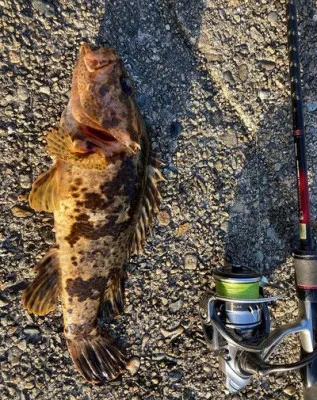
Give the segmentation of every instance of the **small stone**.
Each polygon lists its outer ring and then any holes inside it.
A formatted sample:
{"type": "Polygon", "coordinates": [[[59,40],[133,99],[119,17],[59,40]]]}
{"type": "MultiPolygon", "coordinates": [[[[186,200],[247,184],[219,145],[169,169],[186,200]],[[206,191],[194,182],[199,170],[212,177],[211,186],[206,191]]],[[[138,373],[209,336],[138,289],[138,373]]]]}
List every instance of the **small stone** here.
{"type": "Polygon", "coordinates": [[[191,389],[187,388],[185,388],[182,395],[182,400],[195,400],[195,394],[191,389]]]}
{"type": "Polygon", "coordinates": [[[22,351],[25,351],[27,347],[26,342],[25,340],[21,340],[17,345],[22,351]]]}
{"type": "Polygon", "coordinates": [[[262,68],[266,70],[266,71],[270,71],[274,69],[276,67],[276,63],[274,61],[268,60],[261,60],[260,63],[262,68]]]}
{"type": "Polygon", "coordinates": [[[295,394],[296,392],[296,387],[293,385],[289,385],[287,386],[283,389],[283,391],[284,393],[291,396],[295,394]]]}
{"type": "Polygon", "coordinates": [[[11,63],[13,64],[17,64],[21,63],[21,58],[19,53],[15,51],[9,51],[9,58],[11,63]]]}
{"type": "Polygon", "coordinates": [[[14,217],[20,218],[24,218],[28,217],[32,215],[32,212],[29,208],[25,207],[15,206],[11,208],[11,211],[14,217]]]}
{"type": "Polygon", "coordinates": [[[196,256],[192,254],[186,254],[184,260],[184,265],[185,269],[190,270],[195,270],[197,267],[198,260],[196,256]]]}
{"type": "Polygon", "coordinates": [[[270,93],[270,91],[266,89],[263,89],[259,91],[258,94],[258,95],[261,100],[265,100],[269,97],[270,93]]]}
{"type": "Polygon", "coordinates": [[[30,389],[34,388],[34,383],[32,382],[25,382],[23,385],[24,388],[26,389],[30,389]]]}
{"type": "Polygon", "coordinates": [[[177,121],[173,121],[170,126],[170,133],[172,138],[178,137],[181,132],[182,132],[183,128],[181,124],[177,121]]]}
{"type": "Polygon", "coordinates": [[[138,371],[140,367],[141,362],[139,357],[134,357],[130,359],[127,364],[127,370],[130,372],[131,376],[134,376],[138,371]]]}
{"type": "Polygon", "coordinates": [[[165,211],[162,211],[158,213],[158,218],[157,216],[160,225],[162,226],[166,226],[169,225],[171,219],[169,213],[165,211]]]}
{"type": "Polygon", "coordinates": [[[4,307],[8,304],[7,301],[6,301],[2,298],[0,298],[0,308],[4,307]]]}
{"type": "Polygon", "coordinates": [[[181,299],[177,300],[176,302],[172,303],[169,305],[169,309],[171,313],[175,313],[179,311],[183,306],[183,300],[181,299]]]}
{"type": "Polygon", "coordinates": [[[238,73],[239,77],[242,82],[243,80],[243,82],[247,80],[248,76],[248,66],[246,64],[242,64],[239,66],[238,73]]]}
{"type": "Polygon", "coordinates": [[[166,297],[161,297],[160,299],[163,305],[167,305],[168,303],[168,299],[164,298],[166,297]]]}
{"type": "Polygon", "coordinates": [[[250,29],[250,35],[252,39],[258,42],[260,42],[262,39],[262,35],[253,25],[250,29]]]}
{"type": "Polygon", "coordinates": [[[224,80],[230,84],[235,84],[235,81],[231,72],[232,71],[226,71],[223,76],[224,76],[224,80]]]}
{"type": "Polygon", "coordinates": [[[277,12],[273,11],[271,11],[268,15],[268,20],[271,24],[275,25],[277,23],[279,15],[277,12]]]}
{"type": "Polygon", "coordinates": [[[186,222],[184,223],[179,226],[175,236],[178,237],[179,237],[185,233],[186,232],[187,232],[190,227],[190,223],[188,222],[186,222]]]}
{"type": "Polygon", "coordinates": [[[42,86],[39,88],[39,92],[49,95],[50,95],[51,91],[50,92],[50,87],[48,86],[42,86]]]}
{"type": "Polygon", "coordinates": [[[168,373],[168,375],[169,379],[173,382],[177,382],[181,380],[182,379],[184,374],[182,373],[184,372],[177,370],[175,370],[168,373]]]}
{"type": "Polygon", "coordinates": [[[182,334],[184,331],[184,327],[180,326],[173,330],[167,330],[163,328],[160,329],[161,334],[165,337],[164,338],[174,339],[178,336],[182,334]]]}
{"type": "Polygon", "coordinates": [[[313,112],[317,110],[317,101],[311,101],[313,102],[308,102],[306,103],[306,107],[308,112],[313,112]]]}
{"type": "Polygon", "coordinates": [[[167,31],[170,31],[170,26],[171,25],[167,24],[166,23],[165,28],[167,31]]]}
{"type": "Polygon", "coordinates": [[[23,332],[27,335],[30,336],[40,335],[40,331],[39,328],[35,327],[30,327],[32,326],[24,328],[23,332]]]}
{"type": "Polygon", "coordinates": [[[142,337],[142,340],[141,347],[142,350],[143,352],[150,339],[150,335],[146,334],[142,337]]]}
{"type": "Polygon", "coordinates": [[[22,175],[24,174],[20,175],[20,186],[25,189],[29,189],[31,186],[31,180],[29,175],[22,175]]]}

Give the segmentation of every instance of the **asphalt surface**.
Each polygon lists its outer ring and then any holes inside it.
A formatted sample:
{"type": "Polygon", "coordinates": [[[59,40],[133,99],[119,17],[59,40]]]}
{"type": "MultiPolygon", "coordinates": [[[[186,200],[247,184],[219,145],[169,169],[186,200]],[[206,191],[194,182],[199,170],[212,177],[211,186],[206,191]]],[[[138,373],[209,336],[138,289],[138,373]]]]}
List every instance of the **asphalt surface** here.
{"type": "MultiPolygon", "coordinates": [[[[0,11],[2,15],[1,68],[1,178],[0,357],[0,399],[129,399],[134,400],[171,399],[302,399],[300,377],[296,372],[256,379],[239,394],[230,395],[223,385],[216,358],[204,343],[198,315],[199,298],[212,283],[212,271],[225,260],[252,266],[284,286],[288,298],[271,305],[272,324],[287,322],[297,316],[291,249],[296,237],[296,219],[297,207],[289,93],[285,14],[285,1],[215,1],[166,0],[46,1],[0,0],[0,11]],[[35,275],[33,267],[53,242],[52,215],[31,211],[26,200],[33,180],[50,165],[51,161],[44,149],[43,131],[57,125],[70,91],[72,71],[82,40],[94,45],[114,46],[121,56],[136,86],[138,103],[150,132],[154,150],[165,164],[163,171],[169,182],[162,186],[163,205],[143,256],[133,257],[127,265],[126,300],[125,313],[111,323],[113,335],[118,336],[130,355],[138,355],[142,361],[135,376],[126,375],[112,384],[92,387],[74,371],[62,334],[61,308],[44,318],[30,315],[21,307],[21,292],[35,275]]],[[[301,1],[299,9],[303,85],[312,212],[312,218],[317,218],[317,178],[315,166],[317,159],[317,1],[301,1]]],[[[298,339],[288,339],[274,359],[277,363],[293,360],[299,353],[298,339]]]]}

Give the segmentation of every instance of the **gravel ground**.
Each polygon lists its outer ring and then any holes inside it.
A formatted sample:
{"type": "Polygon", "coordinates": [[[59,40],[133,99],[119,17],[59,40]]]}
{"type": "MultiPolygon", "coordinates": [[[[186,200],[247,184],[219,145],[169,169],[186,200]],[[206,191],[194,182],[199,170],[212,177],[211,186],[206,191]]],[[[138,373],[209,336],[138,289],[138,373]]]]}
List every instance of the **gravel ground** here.
{"type": "MultiPolygon", "coordinates": [[[[217,360],[204,344],[198,316],[198,299],[212,282],[211,273],[224,259],[253,266],[284,285],[288,298],[271,306],[273,320],[283,323],[297,316],[291,250],[296,232],[296,196],[289,96],[285,17],[285,0],[268,1],[208,0],[104,0],[88,1],[0,0],[4,32],[1,47],[1,163],[3,173],[1,183],[1,214],[0,327],[0,395],[1,399],[132,399],[187,399],[302,399],[299,373],[289,373],[256,380],[238,395],[231,396],[222,384],[217,360]],[[22,291],[34,276],[33,266],[53,242],[51,214],[33,213],[26,201],[32,181],[52,163],[43,147],[42,131],[56,126],[69,94],[72,71],[80,43],[84,40],[92,44],[110,45],[117,49],[136,85],[138,102],[150,131],[154,149],[165,164],[164,172],[169,181],[162,189],[164,201],[144,256],[132,258],[127,266],[129,278],[126,284],[126,312],[111,324],[115,336],[120,336],[129,353],[141,356],[141,367],[135,376],[125,375],[122,379],[102,387],[91,387],[73,370],[62,334],[61,309],[45,317],[34,317],[23,310],[20,299],[22,291]]],[[[313,218],[317,216],[317,179],[312,166],[317,163],[317,1],[307,0],[299,7],[308,152],[313,218]]],[[[279,362],[293,359],[299,352],[297,337],[286,342],[276,358],[279,362]]]]}

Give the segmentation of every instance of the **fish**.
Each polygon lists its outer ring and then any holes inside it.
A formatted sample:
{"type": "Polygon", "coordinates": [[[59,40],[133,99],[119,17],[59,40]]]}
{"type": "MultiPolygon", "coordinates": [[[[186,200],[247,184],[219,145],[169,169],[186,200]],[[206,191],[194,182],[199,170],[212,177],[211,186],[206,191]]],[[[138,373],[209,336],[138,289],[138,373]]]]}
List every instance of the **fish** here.
{"type": "Polygon", "coordinates": [[[98,322],[98,313],[104,303],[109,303],[114,317],[123,311],[125,274],[124,265],[131,255],[142,253],[146,241],[147,233],[159,209],[161,198],[158,182],[166,180],[160,170],[160,164],[151,153],[149,139],[145,125],[136,103],[134,86],[125,69],[121,59],[113,48],[100,48],[96,50],[86,43],[82,43],[73,73],[72,84],[69,101],[61,116],[59,127],[46,133],[47,150],[54,161],[52,167],[37,178],[33,184],[29,196],[29,204],[34,210],[54,213],[54,228],[56,242],[36,266],[37,275],[22,295],[23,306],[32,314],[45,315],[54,310],[60,298],[63,312],[64,334],[70,355],[79,373],[89,382],[98,384],[117,379],[128,367],[128,360],[123,351],[107,331],[98,322]]]}

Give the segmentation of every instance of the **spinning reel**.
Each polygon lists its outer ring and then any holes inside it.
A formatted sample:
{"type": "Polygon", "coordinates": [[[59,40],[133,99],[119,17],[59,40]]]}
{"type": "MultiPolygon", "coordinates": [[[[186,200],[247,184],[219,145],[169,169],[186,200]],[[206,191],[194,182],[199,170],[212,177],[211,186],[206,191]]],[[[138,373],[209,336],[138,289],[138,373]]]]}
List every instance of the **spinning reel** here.
{"type": "MultiPolygon", "coordinates": [[[[248,384],[253,375],[265,376],[270,373],[296,370],[312,364],[310,376],[306,375],[311,385],[317,382],[317,367],[317,351],[313,349],[316,324],[317,303],[309,301],[307,292],[306,300],[300,300],[299,313],[299,318],[295,321],[270,331],[270,319],[268,303],[282,298],[285,294],[282,289],[278,286],[268,284],[267,280],[252,270],[239,266],[231,266],[217,269],[214,274],[215,288],[205,294],[201,302],[201,315],[206,343],[219,355],[220,369],[224,373],[226,386],[232,393],[237,392],[248,384]],[[300,332],[303,351],[308,354],[296,363],[281,365],[270,364],[266,362],[287,335],[300,332]]],[[[298,271],[298,275],[305,274],[310,270],[317,267],[317,255],[312,253],[311,257],[295,257],[295,267],[298,271]]]]}
{"type": "Polygon", "coordinates": [[[299,243],[294,255],[294,261],[299,308],[298,319],[271,331],[268,303],[279,299],[285,294],[278,286],[270,285],[257,273],[245,267],[236,265],[220,268],[214,273],[215,287],[202,298],[200,311],[206,342],[219,356],[220,368],[225,376],[226,387],[232,392],[236,392],[246,386],[254,375],[264,376],[270,373],[296,370],[300,368],[303,380],[305,400],[317,400],[317,253],[312,239],[309,200],[303,111],[302,106],[301,81],[296,9],[294,0],[288,0],[288,41],[290,65],[293,122],[299,210],[298,215],[299,243]],[[301,357],[299,361],[290,364],[278,365],[268,363],[268,359],[287,336],[295,333],[300,333],[301,349],[301,357]]]}

